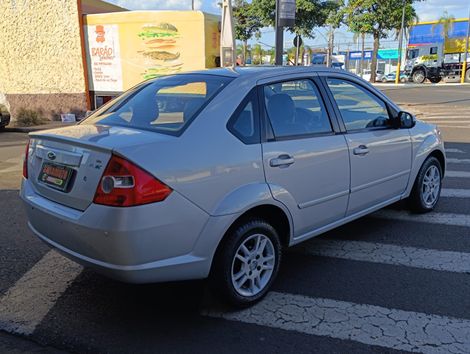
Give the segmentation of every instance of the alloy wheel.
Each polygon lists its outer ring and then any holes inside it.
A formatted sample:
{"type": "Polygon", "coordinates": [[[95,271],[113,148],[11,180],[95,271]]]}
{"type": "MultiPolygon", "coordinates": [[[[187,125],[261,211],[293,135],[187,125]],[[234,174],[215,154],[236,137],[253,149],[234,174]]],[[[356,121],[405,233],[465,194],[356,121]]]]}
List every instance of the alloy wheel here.
{"type": "Polygon", "coordinates": [[[423,203],[428,207],[433,207],[436,203],[439,197],[440,190],[441,186],[441,179],[440,172],[437,166],[431,165],[426,171],[424,176],[421,191],[423,203]]]}
{"type": "Polygon", "coordinates": [[[241,296],[254,296],[261,292],[268,284],[273,274],[276,260],[274,245],[268,236],[261,234],[254,234],[243,241],[236,251],[232,262],[231,277],[234,288],[241,296]]]}

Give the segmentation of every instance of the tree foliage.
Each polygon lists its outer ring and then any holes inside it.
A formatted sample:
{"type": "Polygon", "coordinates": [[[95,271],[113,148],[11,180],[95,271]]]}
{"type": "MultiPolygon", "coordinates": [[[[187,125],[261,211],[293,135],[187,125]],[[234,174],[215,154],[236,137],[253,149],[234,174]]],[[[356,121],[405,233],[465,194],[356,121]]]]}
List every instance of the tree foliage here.
{"type": "Polygon", "coordinates": [[[252,5],[245,0],[235,0],[233,4],[233,14],[235,21],[234,30],[235,28],[235,38],[242,41],[247,41],[254,36],[260,36],[260,30],[263,26],[263,24],[253,11],[252,5]]]}
{"type": "MultiPolygon", "coordinates": [[[[287,28],[289,32],[300,35],[307,38],[315,38],[314,31],[315,27],[320,27],[324,26],[331,12],[338,9],[339,5],[338,1],[328,0],[330,1],[312,0],[296,0],[296,16],[295,25],[287,28]]],[[[252,0],[252,6],[253,12],[266,27],[273,27],[275,24],[275,0],[252,0]]]]}
{"type": "Polygon", "coordinates": [[[371,70],[371,81],[375,81],[377,65],[377,54],[380,43],[380,39],[386,38],[391,31],[399,30],[401,26],[401,22],[403,6],[405,6],[405,27],[409,27],[416,20],[417,16],[415,10],[412,5],[415,2],[421,0],[349,0],[345,8],[345,22],[353,33],[370,34],[374,37],[374,46],[371,70]]]}

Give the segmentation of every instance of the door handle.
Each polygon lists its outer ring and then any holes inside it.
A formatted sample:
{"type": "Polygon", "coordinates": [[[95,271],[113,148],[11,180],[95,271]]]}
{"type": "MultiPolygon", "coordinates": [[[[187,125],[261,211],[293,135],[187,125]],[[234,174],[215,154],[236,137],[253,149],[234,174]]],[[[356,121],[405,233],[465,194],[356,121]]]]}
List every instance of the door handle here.
{"type": "Polygon", "coordinates": [[[356,148],[354,148],[353,153],[354,155],[363,156],[369,153],[369,149],[365,145],[361,145],[356,148]]]}
{"type": "Polygon", "coordinates": [[[282,154],[277,157],[270,160],[269,163],[271,167],[287,167],[293,164],[295,161],[294,157],[293,157],[290,155],[286,154],[282,154]]]}

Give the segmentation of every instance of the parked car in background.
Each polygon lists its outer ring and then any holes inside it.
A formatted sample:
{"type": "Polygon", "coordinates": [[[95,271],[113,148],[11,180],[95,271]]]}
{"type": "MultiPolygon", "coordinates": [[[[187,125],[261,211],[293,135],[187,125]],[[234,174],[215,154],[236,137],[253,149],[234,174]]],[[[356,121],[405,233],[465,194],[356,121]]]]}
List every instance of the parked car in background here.
{"type": "Polygon", "coordinates": [[[0,104],[0,130],[3,130],[10,122],[10,114],[7,107],[3,104],[0,104]]]}
{"type": "MultiPolygon", "coordinates": [[[[384,83],[391,82],[395,82],[396,76],[396,71],[394,71],[386,75],[384,75],[381,81],[384,83]]],[[[408,75],[403,71],[401,71],[399,81],[402,83],[408,82],[409,80],[408,75]]]]}
{"type": "Polygon", "coordinates": [[[78,124],[70,127],[31,133],[24,164],[21,192],[31,229],[38,237],[70,258],[113,278],[132,283],[145,283],[210,278],[215,290],[233,305],[246,306],[259,300],[267,293],[279,270],[282,250],[401,200],[407,200],[411,209],[420,213],[432,211],[439,199],[446,164],[443,142],[437,126],[416,120],[411,114],[403,111],[378,90],[355,75],[336,69],[316,67],[254,67],[250,68],[220,69],[173,75],[146,81],[110,102],[78,124]]]}
{"type": "MultiPolygon", "coordinates": [[[[371,70],[364,70],[362,76],[363,79],[367,81],[370,81],[371,75],[371,70]]],[[[377,71],[376,74],[376,82],[381,82],[384,76],[384,72],[382,71],[377,71]]]]}

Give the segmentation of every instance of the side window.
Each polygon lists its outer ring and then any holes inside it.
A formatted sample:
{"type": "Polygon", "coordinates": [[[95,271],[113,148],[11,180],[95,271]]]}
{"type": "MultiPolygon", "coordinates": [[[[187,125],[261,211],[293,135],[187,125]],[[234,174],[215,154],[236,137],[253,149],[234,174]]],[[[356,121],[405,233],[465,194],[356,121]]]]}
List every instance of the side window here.
{"type": "Polygon", "coordinates": [[[328,78],[327,83],[333,95],[341,114],[342,118],[347,130],[356,130],[374,128],[380,128],[391,127],[391,122],[387,108],[384,102],[364,88],[351,82],[342,79],[328,78]]]}
{"type": "Polygon", "coordinates": [[[437,54],[438,48],[439,47],[431,47],[430,50],[430,54],[432,55],[437,54]]]}
{"type": "Polygon", "coordinates": [[[230,119],[227,126],[230,132],[243,142],[246,144],[252,144],[260,142],[259,124],[258,115],[256,91],[252,91],[243,101],[230,119]]]}
{"type": "Polygon", "coordinates": [[[265,104],[267,115],[273,129],[274,136],[277,138],[326,133],[332,132],[332,128],[325,108],[320,95],[316,86],[311,80],[305,79],[265,85],[264,90],[265,104]]]}

